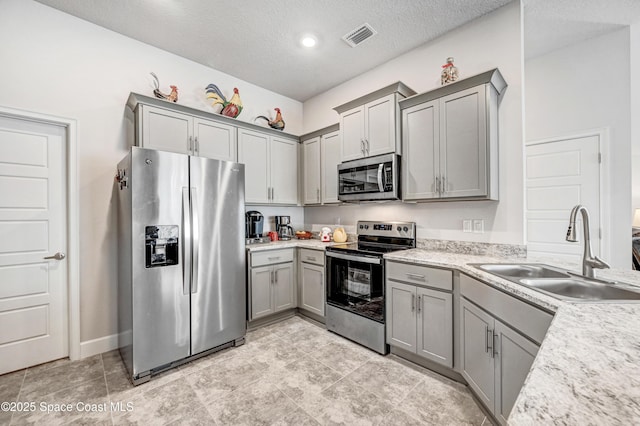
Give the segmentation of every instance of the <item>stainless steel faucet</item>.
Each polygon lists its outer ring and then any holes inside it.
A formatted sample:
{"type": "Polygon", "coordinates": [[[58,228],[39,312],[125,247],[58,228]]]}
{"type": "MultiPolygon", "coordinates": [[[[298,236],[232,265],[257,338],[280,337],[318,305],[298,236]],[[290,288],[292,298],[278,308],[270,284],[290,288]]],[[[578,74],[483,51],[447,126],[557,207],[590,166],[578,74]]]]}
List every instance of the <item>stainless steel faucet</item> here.
{"type": "Polygon", "coordinates": [[[565,239],[570,242],[578,242],[575,226],[576,216],[580,212],[582,216],[583,227],[584,249],[582,264],[582,275],[588,277],[594,278],[594,274],[593,269],[610,269],[609,265],[598,257],[593,255],[590,238],[589,221],[589,215],[587,209],[582,205],[576,205],[572,210],[570,216],[570,222],[565,239]]]}

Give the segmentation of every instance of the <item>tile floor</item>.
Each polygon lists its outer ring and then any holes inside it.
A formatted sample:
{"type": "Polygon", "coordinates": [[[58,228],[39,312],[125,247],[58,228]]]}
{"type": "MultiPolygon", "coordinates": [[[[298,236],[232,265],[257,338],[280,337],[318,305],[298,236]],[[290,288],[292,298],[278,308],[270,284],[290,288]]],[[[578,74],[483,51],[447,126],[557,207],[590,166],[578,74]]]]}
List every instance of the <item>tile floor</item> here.
{"type": "Polygon", "coordinates": [[[472,398],[466,387],[392,356],[383,357],[299,317],[295,317],[248,333],[246,345],[216,353],[160,375],[147,383],[134,388],[129,382],[117,350],[74,362],[63,360],[0,376],[0,401],[36,402],[36,411],[15,413],[0,412],[0,424],[53,424],[234,425],[372,425],[479,425],[490,424],[472,398]],[[77,411],[78,401],[97,410],[106,406],[106,411],[77,411]],[[57,404],[51,413],[41,410],[42,404],[57,404]],[[73,408],[68,412],[59,411],[59,407],[69,403],[73,408]],[[121,403],[121,410],[111,410],[111,403],[121,403]]]}

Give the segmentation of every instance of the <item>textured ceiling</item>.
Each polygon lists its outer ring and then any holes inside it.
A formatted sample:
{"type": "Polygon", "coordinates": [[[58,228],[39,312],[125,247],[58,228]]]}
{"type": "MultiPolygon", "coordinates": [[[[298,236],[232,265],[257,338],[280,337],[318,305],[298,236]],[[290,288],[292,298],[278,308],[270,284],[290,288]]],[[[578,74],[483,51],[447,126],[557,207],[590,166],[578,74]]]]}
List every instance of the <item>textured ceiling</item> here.
{"type": "MultiPolygon", "coordinates": [[[[507,4],[510,0],[305,0],[271,2],[261,0],[227,1],[217,0],[36,0],[42,3],[122,34],[213,68],[283,95],[302,101],[329,89],[495,9],[507,4]],[[379,33],[355,48],[350,47],[340,38],[366,21],[379,33]],[[299,45],[300,36],[309,31],[320,40],[316,49],[305,49],[299,45]]],[[[637,21],[640,16],[640,0],[523,0],[525,7],[525,53],[528,58],[610,31],[637,21]]]]}

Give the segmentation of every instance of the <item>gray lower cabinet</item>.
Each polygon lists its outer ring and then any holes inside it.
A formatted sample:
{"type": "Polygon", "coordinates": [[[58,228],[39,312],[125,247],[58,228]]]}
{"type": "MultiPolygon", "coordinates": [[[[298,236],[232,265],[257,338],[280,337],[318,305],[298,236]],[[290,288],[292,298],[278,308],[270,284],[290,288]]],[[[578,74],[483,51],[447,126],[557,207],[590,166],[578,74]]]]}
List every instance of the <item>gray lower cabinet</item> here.
{"type": "Polygon", "coordinates": [[[293,248],[268,252],[260,252],[251,255],[249,274],[249,320],[253,320],[296,307],[296,289],[294,277],[293,248]]]}
{"type": "Polygon", "coordinates": [[[387,343],[391,345],[451,368],[453,367],[453,314],[452,271],[392,262],[387,262],[386,297],[387,343]],[[422,284],[411,284],[418,281],[422,284]]]}
{"type": "Polygon", "coordinates": [[[552,315],[486,285],[465,275],[461,275],[460,333],[461,361],[461,373],[477,396],[501,424],[506,424],[510,412],[529,372],[539,348],[539,344],[542,340],[551,321],[552,315]]]}
{"type": "Polygon", "coordinates": [[[324,255],[323,251],[304,249],[300,249],[299,254],[299,299],[298,308],[322,317],[325,317],[325,283],[324,260],[324,255]]]}

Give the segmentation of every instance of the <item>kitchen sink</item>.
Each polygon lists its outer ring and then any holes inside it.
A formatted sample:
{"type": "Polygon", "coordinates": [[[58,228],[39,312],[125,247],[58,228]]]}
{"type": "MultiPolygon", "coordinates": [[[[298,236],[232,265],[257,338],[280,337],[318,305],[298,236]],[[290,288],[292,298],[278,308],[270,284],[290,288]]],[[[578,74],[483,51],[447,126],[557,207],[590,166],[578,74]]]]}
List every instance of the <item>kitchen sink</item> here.
{"type": "Polygon", "coordinates": [[[640,293],[620,287],[615,283],[584,277],[552,266],[541,264],[473,264],[476,268],[513,282],[533,289],[560,299],[571,300],[597,301],[604,300],[640,300],[640,293]]]}
{"type": "Polygon", "coordinates": [[[490,273],[504,277],[515,278],[568,278],[571,276],[567,273],[544,265],[536,264],[483,264],[476,267],[490,273]]]}
{"type": "Polygon", "coordinates": [[[613,285],[593,280],[587,280],[580,278],[570,278],[566,279],[524,279],[519,281],[523,284],[538,290],[573,299],[600,300],[640,300],[640,293],[633,292],[613,285]]]}

